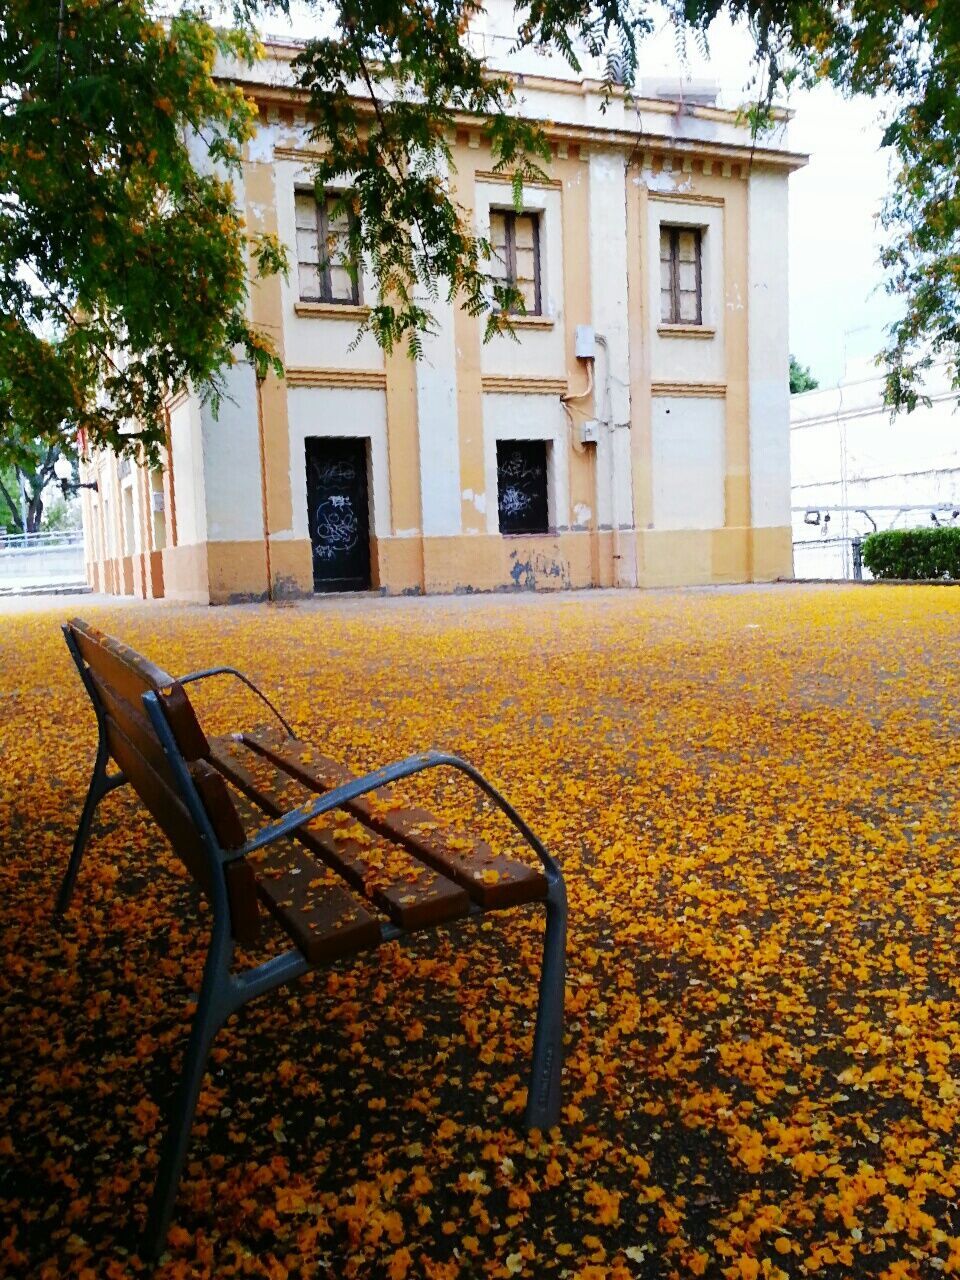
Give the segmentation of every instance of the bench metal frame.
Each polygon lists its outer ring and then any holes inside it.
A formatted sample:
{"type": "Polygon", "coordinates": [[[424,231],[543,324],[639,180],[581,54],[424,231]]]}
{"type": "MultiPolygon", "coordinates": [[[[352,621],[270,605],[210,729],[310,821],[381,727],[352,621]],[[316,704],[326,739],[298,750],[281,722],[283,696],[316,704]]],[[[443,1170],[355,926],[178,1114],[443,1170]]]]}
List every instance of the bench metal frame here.
{"type": "MultiPolygon", "coordinates": [[[[416,754],[319,795],[316,801],[264,826],[239,849],[222,849],[155,692],[146,692],[141,699],[179,788],[180,797],[199,833],[209,872],[213,925],[197,1004],[148,1214],[144,1237],[146,1257],[153,1258],[162,1252],[188,1147],[190,1133],[213,1039],[227,1019],[249,1001],[302,976],[314,967],[296,947],[238,974],[231,971],[234,946],[224,867],[293,833],[317,816],[388,784],[433,768],[449,767],[462,773],[493,801],[540,859],[547,883],[546,922],[528,1096],[524,1120],[525,1128],[547,1130],[560,1121],[567,898],[560,866],[509,801],[469,762],[449,753],[434,751],[416,754]]],[[[128,781],[122,772],[108,773],[109,756],[102,703],[68,627],[63,627],[65,638],[96,712],[99,738],[93,773],[55,908],[58,917],[68,909],[95,811],[105,795],[128,781]]],[[[292,737],[297,737],[279,711],[253,682],[232,667],[215,667],[181,677],[181,685],[221,675],[237,677],[270,708],[292,737]]],[[[415,932],[387,922],[380,925],[381,943],[415,932]]],[[[478,906],[472,906],[469,918],[486,913],[478,906]]]]}

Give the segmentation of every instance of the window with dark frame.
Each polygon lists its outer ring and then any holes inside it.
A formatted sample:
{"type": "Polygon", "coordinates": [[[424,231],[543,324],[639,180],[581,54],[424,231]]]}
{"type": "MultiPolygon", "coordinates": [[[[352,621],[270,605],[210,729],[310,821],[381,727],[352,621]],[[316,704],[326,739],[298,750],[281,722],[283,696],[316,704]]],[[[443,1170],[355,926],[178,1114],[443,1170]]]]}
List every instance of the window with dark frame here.
{"type": "Polygon", "coordinates": [[[499,440],[497,444],[497,473],[499,526],[501,534],[529,534],[549,532],[547,442],[543,440],[499,440]]]}
{"type": "Polygon", "coordinates": [[[491,265],[491,274],[497,279],[513,285],[522,296],[526,314],[541,315],[540,246],[540,215],[536,213],[518,213],[514,211],[490,209],[490,240],[494,253],[491,265]]]}
{"type": "Polygon", "coordinates": [[[660,231],[661,319],[664,324],[680,324],[699,325],[703,324],[702,293],[702,228],[662,225],[660,231]]]}
{"type": "Polygon", "coordinates": [[[339,207],[343,197],[343,192],[327,192],[319,200],[313,191],[296,191],[295,196],[299,297],[303,301],[359,305],[359,276],[351,268],[349,252],[350,212],[339,207]]]}

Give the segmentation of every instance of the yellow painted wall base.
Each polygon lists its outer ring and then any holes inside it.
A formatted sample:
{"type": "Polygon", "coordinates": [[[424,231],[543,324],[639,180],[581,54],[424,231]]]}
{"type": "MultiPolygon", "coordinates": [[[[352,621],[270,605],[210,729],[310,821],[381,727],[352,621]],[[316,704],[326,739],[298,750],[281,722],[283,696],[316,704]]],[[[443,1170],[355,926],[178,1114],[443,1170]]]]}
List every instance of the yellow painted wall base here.
{"type": "Polygon", "coordinates": [[[313,593],[313,577],[311,545],[308,539],[279,541],[275,539],[270,543],[270,556],[274,598],[294,598],[313,593]]]}
{"type": "Polygon", "coordinates": [[[792,529],[788,527],[755,528],[751,530],[752,546],[753,581],[762,582],[793,577],[792,529]]]}
{"type": "MultiPolygon", "coordinates": [[[[526,590],[559,590],[611,585],[615,580],[612,532],[577,531],[558,534],[508,537],[480,534],[443,538],[408,537],[371,539],[371,587],[386,594],[440,594],[479,591],[526,590]]],[[[792,576],[791,528],[733,528],[710,530],[623,530],[620,535],[621,575],[634,573],[641,588],[768,581],[792,576]]],[[[150,594],[195,603],[221,604],[267,599],[266,556],[262,541],[211,543],[165,549],[146,560],[147,582],[128,559],[87,564],[91,585],[100,592],[150,594]]],[[[307,540],[272,541],[270,551],[274,599],[307,596],[313,592],[311,549],[307,540]]]]}
{"type": "Polygon", "coordinates": [[[210,604],[207,562],[207,544],[166,547],[162,552],[163,572],[166,598],[177,601],[210,604]]]}

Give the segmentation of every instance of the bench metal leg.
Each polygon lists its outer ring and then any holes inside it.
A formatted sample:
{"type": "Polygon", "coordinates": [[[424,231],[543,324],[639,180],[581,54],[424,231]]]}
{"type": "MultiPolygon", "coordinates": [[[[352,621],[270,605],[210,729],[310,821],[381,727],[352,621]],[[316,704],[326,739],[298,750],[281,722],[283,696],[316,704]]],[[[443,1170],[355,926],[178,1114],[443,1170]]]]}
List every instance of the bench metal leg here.
{"type": "Polygon", "coordinates": [[[55,907],[55,915],[62,916],[69,906],[84,851],[89,835],[91,823],[97,806],[102,798],[119,783],[120,779],[107,779],[108,750],[101,736],[91,781],[81,815],[67,869],[60,887],[55,907]]]}
{"type": "Polygon", "coordinates": [[[525,1119],[526,1128],[544,1131],[559,1123],[561,1099],[561,1072],[563,1053],[563,1018],[565,987],[565,957],[567,906],[565,889],[562,879],[558,877],[550,883],[546,905],[546,926],[531,1070],[525,1119]]]}
{"type": "Polygon", "coordinates": [[[206,962],[198,1004],[185,1054],[183,1070],[174,1101],[170,1124],[164,1140],[158,1173],[148,1213],[144,1236],[143,1255],[148,1260],[155,1259],[163,1250],[189,1142],[189,1137],[212,1043],[217,1032],[238,1004],[235,985],[229,974],[232,945],[228,930],[216,928],[206,962]]]}

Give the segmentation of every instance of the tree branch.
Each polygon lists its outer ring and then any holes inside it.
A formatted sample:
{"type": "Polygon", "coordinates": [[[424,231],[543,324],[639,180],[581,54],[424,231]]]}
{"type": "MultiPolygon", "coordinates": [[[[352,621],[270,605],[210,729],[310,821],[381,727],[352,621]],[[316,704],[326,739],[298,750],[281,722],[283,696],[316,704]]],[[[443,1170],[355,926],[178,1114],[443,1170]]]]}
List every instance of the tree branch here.
{"type": "Polygon", "coordinates": [[[4,483],[2,477],[0,477],[0,491],[11,513],[12,521],[17,529],[24,533],[22,518],[17,504],[14,503],[4,483]]]}

